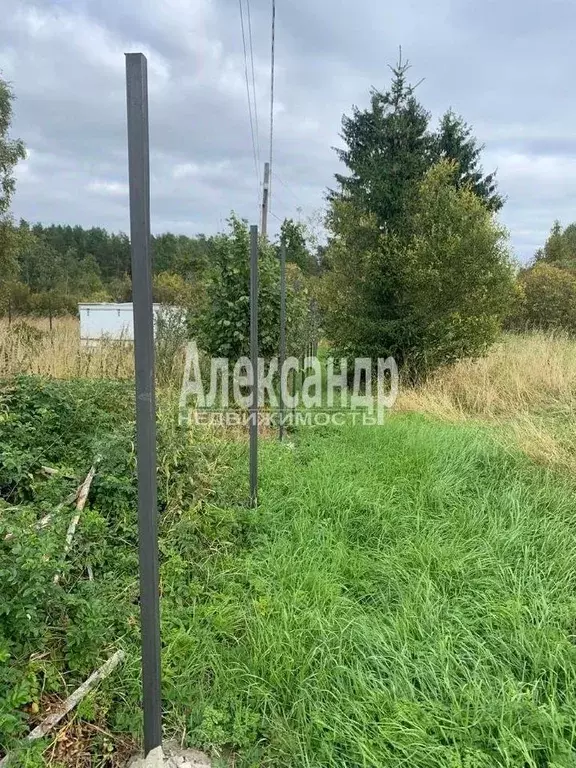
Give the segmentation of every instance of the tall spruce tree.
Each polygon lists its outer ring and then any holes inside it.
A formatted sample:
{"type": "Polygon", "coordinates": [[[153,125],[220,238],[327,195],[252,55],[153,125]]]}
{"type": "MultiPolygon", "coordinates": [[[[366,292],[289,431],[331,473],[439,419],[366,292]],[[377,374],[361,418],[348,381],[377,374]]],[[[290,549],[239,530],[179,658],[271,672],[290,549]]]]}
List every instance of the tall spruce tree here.
{"type": "Polygon", "coordinates": [[[346,145],[346,149],[336,149],[339,158],[348,168],[349,174],[335,174],[341,189],[329,192],[329,198],[334,201],[339,198],[351,201],[359,210],[376,216],[379,224],[389,230],[399,230],[408,203],[417,185],[430,165],[433,146],[428,130],[430,115],[419,103],[414,95],[415,86],[408,83],[406,75],[411,66],[400,58],[396,66],[391,68],[393,77],[390,89],[383,93],[373,88],[370,107],[363,111],[354,106],[352,116],[343,116],[341,136],[346,145]]]}
{"type": "Polygon", "coordinates": [[[324,311],[324,328],[337,353],[351,357],[387,357],[390,353],[414,380],[439,366],[470,355],[480,354],[496,337],[510,297],[512,274],[505,236],[491,214],[504,203],[496,189],[494,174],[484,175],[480,163],[481,149],[467,124],[450,111],[444,116],[437,131],[429,129],[430,116],[414,96],[415,87],[407,82],[408,65],[400,60],[394,69],[390,89],[384,93],[372,90],[370,107],[343,118],[341,135],[346,147],[337,151],[348,172],[335,175],[340,189],[331,192],[328,223],[331,235],[325,262],[330,265],[320,290],[324,311]]]}
{"type": "Polygon", "coordinates": [[[472,128],[459,116],[451,110],[447,110],[441,120],[438,132],[433,138],[435,150],[433,157],[435,161],[443,159],[456,161],[458,170],[455,180],[458,187],[469,186],[491,211],[497,211],[501,209],[504,203],[504,198],[498,193],[495,172],[484,175],[480,162],[480,157],[485,145],[479,145],[472,132],[472,128]]]}
{"type": "Polygon", "coordinates": [[[401,232],[402,224],[417,185],[432,166],[441,160],[454,161],[458,169],[453,182],[458,189],[469,186],[490,211],[499,211],[505,199],[498,193],[495,172],[484,174],[480,161],[483,145],[478,144],[470,126],[450,109],[443,115],[437,132],[429,129],[430,115],[414,96],[416,86],[409,83],[406,77],[411,64],[402,61],[401,55],[397,65],[391,68],[393,76],[389,90],[383,92],[373,89],[369,108],[364,110],[354,107],[351,116],[343,115],[341,136],[346,148],[336,148],[337,155],[347,168],[349,174],[339,173],[335,175],[340,189],[330,191],[328,197],[332,202],[338,199],[350,200],[362,212],[376,215],[380,225],[390,230],[401,232]]]}

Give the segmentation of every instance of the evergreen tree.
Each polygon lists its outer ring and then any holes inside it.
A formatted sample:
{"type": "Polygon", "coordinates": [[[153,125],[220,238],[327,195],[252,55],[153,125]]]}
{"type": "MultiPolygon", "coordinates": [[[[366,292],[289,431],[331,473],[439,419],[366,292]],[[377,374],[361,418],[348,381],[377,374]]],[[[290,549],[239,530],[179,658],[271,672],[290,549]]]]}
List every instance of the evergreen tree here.
{"type": "Polygon", "coordinates": [[[569,255],[571,261],[576,264],[576,223],[570,223],[566,228],[563,233],[563,238],[567,248],[569,255]]]}
{"type": "Polygon", "coordinates": [[[343,116],[341,137],[346,145],[344,149],[336,149],[339,158],[347,167],[349,174],[336,173],[336,178],[340,187],[338,191],[330,191],[328,196],[331,203],[338,199],[350,200],[362,213],[375,214],[380,225],[391,231],[402,234],[402,224],[416,188],[428,170],[440,160],[455,161],[458,170],[453,182],[458,189],[468,185],[490,211],[499,211],[505,201],[497,190],[495,173],[484,174],[480,162],[483,145],[479,145],[469,125],[460,117],[450,110],[443,116],[438,131],[429,131],[430,116],[414,95],[415,87],[408,82],[407,75],[410,66],[401,59],[392,69],[393,76],[390,89],[384,93],[372,89],[370,107],[363,111],[354,106],[352,116],[343,116]]]}
{"type": "Polygon", "coordinates": [[[545,262],[556,267],[567,269],[576,269],[576,229],[575,225],[571,225],[563,231],[560,223],[557,219],[552,227],[543,249],[539,249],[535,255],[535,262],[545,262]]]}
{"type": "Polygon", "coordinates": [[[497,211],[501,209],[504,203],[504,199],[497,191],[497,186],[494,173],[484,175],[480,162],[480,156],[485,146],[478,144],[472,133],[472,128],[459,116],[449,109],[442,118],[438,133],[434,136],[435,160],[445,159],[455,161],[458,169],[455,179],[458,188],[468,185],[491,211],[497,211]]]}
{"type": "Polygon", "coordinates": [[[459,189],[453,180],[458,170],[454,162],[441,161],[425,174],[407,211],[404,230],[401,234],[382,229],[375,215],[361,214],[351,201],[341,200],[334,203],[338,207],[337,228],[330,246],[331,269],[324,276],[321,294],[324,311],[324,328],[337,356],[384,358],[391,354],[413,381],[440,366],[468,356],[478,355],[496,339],[511,297],[513,275],[504,232],[496,223],[492,214],[470,188],[459,189]]]}
{"type": "Polygon", "coordinates": [[[329,192],[329,198],[333,201],[339,198],[351,201],[359,210],[376,215],[379,225],[391,229],[398,228],[405,214],[406,206],[418,183],[430,165],[432,144],[428,131],[430,115],[419,103],[414,96],[415,87],[407,82],[407,75],[410,65],[400,60],[392,70],[393,78],[390,89],[384,93],[374,89],[371,93],[371,104],[369,109],[363,111],[354,106],[352,117],[343,116],[341,136],[346,145],[346,149],[336,149],[338,156],[350,171],[349,175],[335,174],[341,190],[329,192]]]}

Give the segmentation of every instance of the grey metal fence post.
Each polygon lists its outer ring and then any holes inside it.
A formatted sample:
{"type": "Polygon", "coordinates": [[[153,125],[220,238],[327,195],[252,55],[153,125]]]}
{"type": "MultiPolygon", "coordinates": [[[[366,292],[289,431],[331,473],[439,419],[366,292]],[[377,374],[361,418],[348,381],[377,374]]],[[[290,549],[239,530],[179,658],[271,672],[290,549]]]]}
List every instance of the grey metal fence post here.
{"type": "Polygon", "coordinates": [[[279,438],[282,442],[284,434],[284,405],[285,407],[282,373],[283,366],[286,358],[286,244],[282,241],[280,249],[280,357],[279,361],[280,377],[280,413],[279,438]]]}
{"type": "Polygon", "coordinates": [[[126,59],[127,108],[131,242],[136,400],[140,594],[144,731],[144,755],[162,744],[161,706],[161,667],[156,470],[156,421],[154,371],[154,340],[152,294],[152,275],[150,249],[149,133],[148,122],[147,61],[142,53],[128,53],[126,59]]]}
{"type": "Polygon", "coordinates": [[[258,478],[258,227],[254,224],[250,229],[250,352],[252,371],[252,385],[250,415],[250,506],[257,506],[258,478]]]}

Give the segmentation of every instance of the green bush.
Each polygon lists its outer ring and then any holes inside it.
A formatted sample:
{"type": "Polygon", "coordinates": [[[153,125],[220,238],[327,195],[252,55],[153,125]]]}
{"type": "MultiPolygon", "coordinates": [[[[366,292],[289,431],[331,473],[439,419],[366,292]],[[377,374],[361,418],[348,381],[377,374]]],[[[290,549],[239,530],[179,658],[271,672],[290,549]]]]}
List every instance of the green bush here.
{"type": "Polygon", "coordinates": [[[78,315],[78,297],[75,295],[66,294],[55,291],[47,291],[30,295],[29,306],[31,314],[42,316],[78,315]]]}
{"type": "Polygon", "coordinates": [[[331,270],[325,279],[322,292],[326,332],[338,353],[352,357],[394,357],[412,379],[425,375],[439,366],[482,353],[496,338],[511,297],[513,285],[512,267],[506,247],[505,233],[479,198],[470,188],[456,189],[452,181],[456,168],[453,163],[441,162],[427,173],[412,204],[406,210],[402,231],[393,232],[381,227],[373,216],[363,215],[348,201],[335,201],[332,214],[332,224],[335,235],[330,247],[331,270]]]}
{"type": "MultiPolygon", "coordinates": [[[[18,749],[18,741],[37,722],[37,714],[55,694],[62,700],[118,646],[125,649],[129,658],[118,672],[124,685],[118,698],[99,687],[95,707],[112,724],[122,721],[126,729],[137,732],[139,707],[138,556],[137,497],[133,388],[110,381],[51,381],[36,377],[21,377],[0,385],[0,579],[3,598],[0,605],[0,754],[18,749]],[[74,508],[66,501],[84,478],[96,455],[101,459],[70,552],[65,552],[66,533],[74,508]],[[46,463],[57,471],[49,474],[41,468],[46,463]],[[88,565],[95,579],[88,577],[88,565]]],[[[218,547],[217,537],[221,534],[220,515],[200,510],[199,501],[212,485],[221,446],[203,434],[200,442],[176,424],[176,405],[164,400],[159,410],[157,439],[159,528],[161,559],[171,573],[191,573],[202,555],[212,558],[218,547]]]]}
{"type": "Polygon", "coordinates": [[[180,274],[164,271],[154,276],[153,283],[153,293],[154,301],[163,304],[167,304],[182,307],[186,307],[190,304],[192,292],[192,285],[183,278],[180,274]]]}
{"type": "Polygon", "coordinates": [[[89,465],[93,460],[96,450],[96,443],[102,436],[114,431],[120,418],[132,417],[134,410],[134,398],[132,386],[126,383],[107,380],[77,380],[66,382],[65,387],[61,382],[40,377],[21,376],[15,379],[0,382],[0,433],[2,437],[0,451],[0,470],[1,472],[3,451],[11,444],[15,444],[23,451],[34,457],[35,466],[55,463],[89,465]]]}
{"type": "MultiPolygon", "coordinates": [[[[250,329],[250,234],[246,223],[233,216],[229,219],[230,233],[217,236],[214,240],[214,267],[208,283],[208,305],[205,312],[196,315],[192,322],[192,331],[197,337],[199,346],[210,355],[235,360],[249,353],[250,329]]],[[[259,237],[259,353],[262,358],[277,356],[279,348],[280,313],[280,270],[275,248],[266,240],[259,237]]],[[[293,346],[308,310],[308,294],[305,279],[296,265],[290,265],[287,280],[287,330],[289,345],[293,346]]]]}
{"type": "Polygon", "coordinates": [[[30,314],[30,307],[31,293],[29,287],[21,281],[14,280],[10,280],[4,282],[0,287],[0,314],[7,315],[30,314]]]}
{"type": "Polygon", "coordinates": [[[562,330],[576,334],[576,275],[572,272],[560,267],[538,261],[534,266],[522,272],[517,280],[517,296],[507,322],[510,328],[516,330],[536,329],[547,330],[562,330]]]}

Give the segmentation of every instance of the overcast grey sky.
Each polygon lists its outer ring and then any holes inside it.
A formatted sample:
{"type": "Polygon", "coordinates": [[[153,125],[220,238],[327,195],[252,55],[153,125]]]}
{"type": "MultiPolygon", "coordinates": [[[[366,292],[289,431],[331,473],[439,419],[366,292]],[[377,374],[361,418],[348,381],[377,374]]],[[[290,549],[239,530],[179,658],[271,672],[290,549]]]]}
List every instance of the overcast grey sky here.
{"type": "MultiPolygon", "coordinates": [[[[238,0],[0,0],[0,72],[12,83],[17,97],[13,133],[25,141],[30,156],[19,168],[14,214],[33,221],[74,223],[128,230],[125,118],[124,51],[142,51],[148,55],[152,159],[152,230],[190,233],[218,231],[231,209],[252,221],[257,217],[257,182],[251,146],[238,0]]],[[[339,166],[331,146],[337,144],[341,115],[354,104],[365,106],[371,85],[385,89],[400,44],[413,65],[413,79],[426,78],[417,93],[436,118],[450,106],[472,123],[479,139],[486,144],[484,169],[498,168],[499,189],[509,198],[501,216],[509,229],[517,257],[526,260],[543,241],[555,217],[565,224],[576,219],[576,155],[574,86],[576,3],[572,0],[412,0],[394,3],[372,0],[277,0],[277,50],[275,168],[280,180],[274,181],[272,211],[277,217],[309,215],[322,208],[324,191],[339,166]]],[[[268,127],[270,0],[251,0],[262,161],[266,159],[268,127]]]]}

